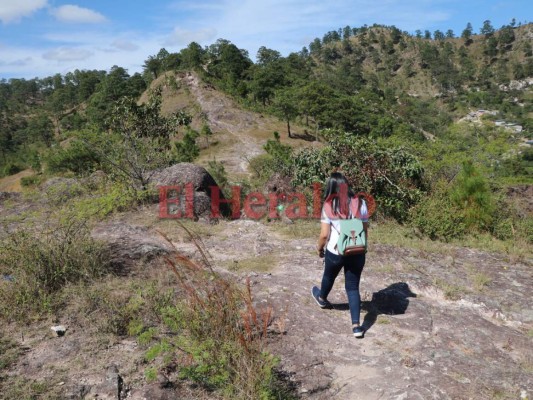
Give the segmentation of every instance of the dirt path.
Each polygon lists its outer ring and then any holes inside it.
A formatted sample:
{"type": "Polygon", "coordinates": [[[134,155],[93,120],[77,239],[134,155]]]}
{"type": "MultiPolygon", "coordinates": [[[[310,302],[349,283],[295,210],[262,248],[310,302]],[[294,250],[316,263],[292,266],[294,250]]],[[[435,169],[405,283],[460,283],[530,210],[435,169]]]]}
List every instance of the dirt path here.
{"type": "Polygon", "coordinates": [[[0,192],[22,192],[22,187],[20,182],[21,178],[29,176],[35,173],[30,169],[26,169],[16,174],[2,178],[0,178],[0,192]]]}
{"type": "Polygon", "coordinates": [[[249,176],[248,165],[250,159],[264,152],[263,147],[267,139],[272,138],[272,133],[276,130],[283,132],[284,124],[270,117],[266,117],[243,109],[237,105],[232,99],[208,85],[203,83],[195,73],[188,73],[181,79],[181,83],[186,85],[191,94],[207,117],[212,132],[228,135],[222,140],[223,144],[216,152],[216,159],[223,163],[228,173],[233,176],[249,176]]]}
{"type": "Polygon", "coordinates": [[[298,385],[303,399],[465,399],[518,398],[524,391],[530,394],[533,389],[531,370],[533,363],[532,339],[533,313],[529,305],[533,279],[531,265],[525,262],[511,265],[505,258],[475,250],[449,248],[439,255],[385,245],[375,244],[368,256],[361,284],[364,324],[369,328],[364,339],[358,340],[351,336],[349,314],[342,276],[338,278],[329,300],[336,305],[333,310],[320,310],[310,295],[311,287],[320,283],[323,263],[314,255],[315,239],[289,239],[278,232],[279,224],[264,224],[253,221],[235,221],[227,224],[223,232],[228,239],[214,238],[206,242],[218,265],[228,265],[239,273],[242,279],[251,277],[258,304],[271,303],[279,315],[274,327],[282,326],[286,333],[272,344],[272,350],[282,358],[281,366],[298,385]],[[491,282],[478,290],[473,288],[478,266],[491,282]],[[246,271],[247,265],[256,266],[261,258],[272,265],[269,272],[246,271]],[[455,287],[458,301],[449,298],[455,287]]]}

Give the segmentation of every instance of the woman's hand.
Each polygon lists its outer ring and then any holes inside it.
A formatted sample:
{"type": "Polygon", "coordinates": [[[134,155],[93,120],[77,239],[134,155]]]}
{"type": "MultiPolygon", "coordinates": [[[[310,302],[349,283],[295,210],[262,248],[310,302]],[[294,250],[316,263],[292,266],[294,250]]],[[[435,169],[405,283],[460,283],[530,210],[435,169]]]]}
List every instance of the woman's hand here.
{"type": "Polygon", "coordinates": [[[320,258],[324,258],[324,249],[327,243],[326,243],[329,237],[330,231],[330,224],[328,223],[321,223],[321,229],[317,245],[317,252],[320,258]]]}

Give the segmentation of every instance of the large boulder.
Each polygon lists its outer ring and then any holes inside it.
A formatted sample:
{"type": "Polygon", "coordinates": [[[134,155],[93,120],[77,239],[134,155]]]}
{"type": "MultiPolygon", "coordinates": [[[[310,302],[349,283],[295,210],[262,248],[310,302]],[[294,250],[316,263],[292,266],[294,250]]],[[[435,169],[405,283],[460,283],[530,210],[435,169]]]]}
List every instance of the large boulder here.
{"type": "Polygon", "coordinates": [[[145,227],[130,225],[123,222],[106,222],[98,225],[93,229],[91,234],[93,238],[104,243],[109,260],[113,268],[119,273],[125,273],[138,262],[143,261],[150,261],[158,257],[170,254],[176,251],[174,247],[163,237],[160,234],[145,227]]]}
{"type": "Polygon", "coordinates": [[[55,203],[60,203],[77,196],[81,194],[83,190],[78,180],[72,178],[56,177],[52,177],[40,185],[40,188],[45,195],[50,200],[55,203]]]}
{"type": "MultiPolygon", "coordinates": [[[[175,213],[179,211],[182,215],[186,215],[186,193],[185,188],[189,183],[192,187],[194,200],[193,205],[193,216],[195,219],[202,218],[209,220],[211,219],[211,210],[212,188],[218,186],[213,177],[209,174],[205,168],[191,163],[180,163],[153,173],[149,183],[161,190],[162,187],[177,186],[181,188],[180,192],[167,190],[165,196],[174,199],[169,206],[169,213],[175,213]]],[[[223,216],[230,216],[230,207],[225,203],[221,203],[220,207],[220,211],[223,216]]],[[[220,199],[225,199],[219,187],[220,199]]],[[[161,197],[157,199],[161,202],[161,197]]]]}

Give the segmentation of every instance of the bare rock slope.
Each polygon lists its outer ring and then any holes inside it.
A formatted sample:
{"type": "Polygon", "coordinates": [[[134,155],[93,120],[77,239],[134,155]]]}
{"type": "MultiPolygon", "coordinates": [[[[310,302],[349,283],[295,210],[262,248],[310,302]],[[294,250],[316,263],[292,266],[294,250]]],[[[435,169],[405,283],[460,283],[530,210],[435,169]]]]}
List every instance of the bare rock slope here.
{"type": "Polygon", "coordinates": [[[250,221],[236,221],[228,224],[227,235],[241,238],[233,241],[232,254],[228,254],[228,245],[218,239],[208,243],[219,262],[229,259],[239,260],[241,254],[254,254],[258,257],[271,257],[273,266],[269,273],[250,272],[258,302],[268,302],[274,305],[286,334],[273,344],[273,351],[281,356],[282,367],[298,385],[302,398],[319,399],[466,399],[518,398],[522,392],[531,395],[533,388],[532,370],[533,352],[532,339],[533,315],[530,296],[533,284],[531,264],[527,261],[510,263],[506,257],[474,250],[443,245],[442,252],[432,253],[375,243],[368,255],[361,285],[364,325],[368,329],[363,340],[357,340],[351,335],[349,315],[342,277],[338,278],[329,300],[334,303],[334,310],[323,310],[317,306],[310,294],[311,287],[320,283],[323,263],[314,254],[315,239],[287,239],[261,223],[250,221]],[[480,272],[490,284],[475,289],[480,272]]]}

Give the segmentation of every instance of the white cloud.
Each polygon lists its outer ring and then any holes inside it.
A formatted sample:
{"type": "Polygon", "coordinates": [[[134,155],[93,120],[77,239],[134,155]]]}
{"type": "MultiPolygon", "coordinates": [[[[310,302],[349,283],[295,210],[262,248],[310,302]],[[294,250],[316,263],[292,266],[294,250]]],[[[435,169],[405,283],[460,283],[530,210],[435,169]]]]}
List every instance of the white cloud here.
{"type": "Polygon", "coordinates": [[[20,18],[28,16],[39,9],[44,8],[47,4],[47,0],[18,0],[20,1],[12,0],[0,0],[0,20],[5,24],[12,22],[18,21],[20,18]]]}
{"type": "Polygon", "coordinates": [[[58,8],[51,10],[51,13],[59,20],[63,22],[74,23],[102,23],[108,20],[101,14],[95,11],[85,8],[80,7],[76,5],[65,5],[58,8]]]}
{"type": "Polygon", "coordinates": [[[181,29],[182,28],[175,28],[171,35],[165,40],[165,45],[174,46],[184,46],[194,41],[200,43],[214,39],[217,32],[214,28],[207,28],[194,31],[181,29]]]}
{"type": "Polygon", "coordinates": [[[10,67],[22,67],[30,64],[32,60],[32,57],[27,57],[23,59],[17,59],[7,62],[4,61],[0,61],[0,65],[10,67]]]}
{"type": "Polygon", "coordinates": [[[48,51],[43,54],[43,58],[47,60],[53,60],[61,62],[66,61],[79,61],[84,60],[92,56],[94,53],[86,49],[76,48],[61,47],[54,49],[48,51]]]}
{"type": "MultiPolygon", "coordinates": [[[[123,34],[118,37],[111,34],[85,32],[67,45],[51,47],[23,46],[12,46],[0,44],[0,78],[8,79],[12,77],[30,79],[37,76],[41,78],[59,73],[64,74],[76,70],[109,70],[114,64],[127,69],[130,75],[142,71],[144,60],[151,54],[156,54],[162,46],[165,36],[147,35],[141,36],[133,33],[123,34]],[[82,35],[85,41],[80,41],[82,35]]],[[[63,42],[63,36],[57,33],[56,40],[63,42]]]]}
{"type": "Polygon", "coordinates": [[[126,40],[116,39],[118,40],[114,40],[111,44],[111,46],[119,50],[128,51],[134,51],[138,49],[139,49],[139,45],[136,44],[130,41],[126,40]]]}

